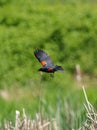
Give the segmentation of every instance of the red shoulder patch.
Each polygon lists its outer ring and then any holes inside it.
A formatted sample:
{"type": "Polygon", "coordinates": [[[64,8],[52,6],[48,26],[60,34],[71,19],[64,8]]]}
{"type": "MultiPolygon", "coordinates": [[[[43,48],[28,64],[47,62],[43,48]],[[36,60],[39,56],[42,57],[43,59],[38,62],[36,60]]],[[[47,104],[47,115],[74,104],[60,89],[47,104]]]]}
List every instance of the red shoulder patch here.
{"type": "Polygon", "coordinates": [[[48,68],[48,71],[52,71],[54,69],[52,68],[48,68]]]}

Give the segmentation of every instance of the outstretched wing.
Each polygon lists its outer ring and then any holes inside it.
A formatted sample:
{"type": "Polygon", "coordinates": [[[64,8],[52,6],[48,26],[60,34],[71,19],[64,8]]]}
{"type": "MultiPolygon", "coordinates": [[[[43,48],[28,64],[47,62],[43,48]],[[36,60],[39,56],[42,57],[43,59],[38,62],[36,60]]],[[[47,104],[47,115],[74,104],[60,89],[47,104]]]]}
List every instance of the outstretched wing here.
{"type": "Polygon", "coordinates": [[[49,55],[42,50],[39,49],[35,51],[34,54],[39,61],[42,65],[43,67],[46,66],[53,67],[54,65],[49,55]]]}

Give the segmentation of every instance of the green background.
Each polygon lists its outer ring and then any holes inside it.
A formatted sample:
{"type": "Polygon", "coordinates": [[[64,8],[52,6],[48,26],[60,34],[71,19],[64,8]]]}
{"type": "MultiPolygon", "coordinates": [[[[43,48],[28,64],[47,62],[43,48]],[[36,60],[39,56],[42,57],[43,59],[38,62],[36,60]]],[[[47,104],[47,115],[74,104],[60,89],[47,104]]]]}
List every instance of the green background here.
{"type": "Polygon", "coordinates": [[[70,1],[64,0],[52,0],[54,1],[48,0],[32,0],[0,0],[0,129],[3,128],[4,120],[10,120],[14,123],[15,115],[15,110],[20,110],[21,112],[24,107],[26,111],[29,118],[33,118],[37,112],[43,112],[45,116],[49,118],[56,117],[60,125],[60,129],[63,130],[77,129],[82,125],[86,118],[84,106],[84,95],[82,89],[82,85],[86,86],[86,91],[89,99],[93,105],[97,108],[97,5],[96,1],[68,0],[70,1]],[[49,74],[43,73],[42,75],[37,71],[41,66],[35,57],[33,52],[37,49],[42,49],[48,53],[51,57],[55,64],[61,65],[65,69],[65,73],[56,72],[53,79],[49,74]],[[76,68],[75,70],[77,64],[79,64],[81,69],[82,78],[82,82],[78,83],[76,80],[76,68]]]}

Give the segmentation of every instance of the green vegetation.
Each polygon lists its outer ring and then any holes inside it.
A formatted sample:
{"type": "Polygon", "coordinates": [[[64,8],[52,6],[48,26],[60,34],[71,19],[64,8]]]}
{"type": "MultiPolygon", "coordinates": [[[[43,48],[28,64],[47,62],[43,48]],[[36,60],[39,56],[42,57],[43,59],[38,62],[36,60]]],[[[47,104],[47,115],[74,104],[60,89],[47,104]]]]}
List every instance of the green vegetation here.
{"type": "Polygon", "coordinates": [[[82,84],[85,84],[87,88],[87,94],[89,98],[93,105],[97,108],[96,102],[97,96],[96,87],[97,83],[96,79],[97,73],[97,62],[96,58],[97,54],[97,16],[97,3],[87,3],[87,0],[84,4],[81,0],[77,3],[73,0],[70,2],[63,1],[63,3],[55,0],[56,1],[35,1],[27,0],[29,1],[21,0],[20,1],[14,0],[1,0],[0,3],[0,123],[0,130],[2,127],[2,125],[5,119],[13,121],[14,117],[15,110],[19,109],[21,112],[24,107],[29,117],[34,116],[31,112],[35,113],[42,110],[50,118],[55,117],[57,112],[60,111],[61,119],[61,123],[62,130],[66,129],[67,130],[71,129],[72,127],[76,129],[81,125],[85,118],[83,107],[84,100],[82,91],[75,79],[75,68],[76,64],[80,64],[81,69],[82,73],[82,84]],[[44,74],[42,75],[37,71],[40,66],[33,53],[36,48],[40,48],[46,51],[53,59],[54,63],[61,65],[65,68],[65,73],[56,73],[53,78],[48,74],[44,74]],[[70,108],[74,110],[77,116],[76,121],[74,115],[71,119],[77,122],[70,125],[70,122],[65,122],[67,118],[68,112],[64,113],[64,107],[67,103],[66,109],[70,108]]]}
{"type": "MultiPolygon", "coordinates": [[[[14,125],[12,122],[6,122],[5,125],[6,130],[8,130],[12,128],[16,130],[24,130],[22,129],[37,130],[35,129],[41,130],[43,128],[45,130],[54,129],[52,130],[65,129],[72,129],[75,125],[76,124],[77,124],[76,127],[78,124],[78,118],[77,120],[78,115],[75,114],[74,111],[70,110],[70,106],[69,108],[68,105],[66,105],[65,110],[66,115],[65,116],[65,123],[62,117],[62,119],[59,117],[61,117],[61,113],[58,112],[57,114],[58,116],[58,120],[54,119],[48,120],[49,119],[44,119],[43,115],[41,114],[43,113],[37,113],[35,118],[32,120],[33,119],[28,119],[27,115],[26,114],[24,108],[23,111],[22,118],[20,118],[20,112],[18,111],[16,111],[16,116],[14,125]],[[62,120],[64,122],[64,126],[63,128],[61,124],[62,120]],[[68,125],[65,124],[68,123],[68,125]]],[[[83,125],[79,128],[77,127],[78,130],[96,130],[97,128],[97,115],[95,110],[91,103],[89,101],[86,93],[84,88],[83,86],[83,91],[85,99],[85,103],[84,105],[86,109],[85,113],[87,114],[87,118],[86,119],[83,123],[83,125]]],[[[64,108],[64,105],[61,107],[64,108]]]]}

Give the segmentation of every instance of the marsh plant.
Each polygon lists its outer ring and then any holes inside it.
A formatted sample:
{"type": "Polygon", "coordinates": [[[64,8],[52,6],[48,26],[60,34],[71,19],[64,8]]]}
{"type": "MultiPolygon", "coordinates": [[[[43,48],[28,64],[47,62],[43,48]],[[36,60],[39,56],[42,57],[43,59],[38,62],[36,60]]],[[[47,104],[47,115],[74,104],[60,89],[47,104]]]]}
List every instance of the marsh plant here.
{"type": "MultiPolygon", "coordinates": [[[[21,118],[20,113],[20,111],[16,110],[15,123],[14,125],[11,121],[7,121],[5,124],[5,130],[58,130],[62,129],[67,130],[97,130],[97,114],[94,108],[88,100],[86,92],[84,88],[83,86],[83,88],[84,96],[86,101],[85,105],[84,103],[85,109],[86,118],[84,122],[82,120],[82,124],[80,124],[80,126],[78,129],[79,123],[77,115],[78,116],[73,110],[69,109],[71,108],[67,105],[69,104],[65,104],[65,108],[61,108],[59,109],[58,107],[56,119],[55,118],[49,119],[51,120],[47,119],[44,119],[43,114],[39,113],[36,113],[36,115],[34,119],[28,119],[28,118],[25,112],[25,109],[23,109],[23,113],[21,118]],[[64,111],[61,110],[64,109],[64,111]],[[77,125],[78,123],[78,127],[77,125]],[[68,126],[70,127],[67,127],[68,126]],[[77,128],[74,128],[75,127],[77,128]]],[[[80,121],[81,123],[81,118],[80,117],[80,121]]]]}

